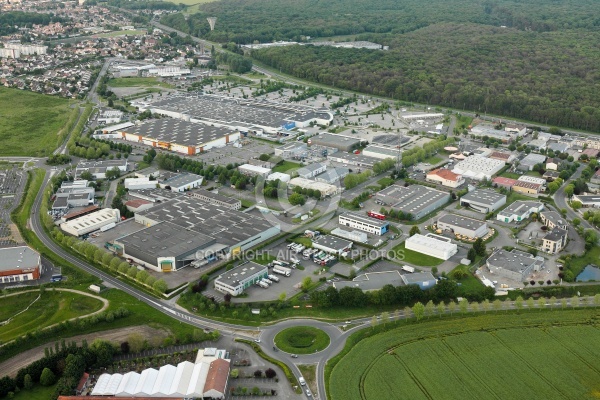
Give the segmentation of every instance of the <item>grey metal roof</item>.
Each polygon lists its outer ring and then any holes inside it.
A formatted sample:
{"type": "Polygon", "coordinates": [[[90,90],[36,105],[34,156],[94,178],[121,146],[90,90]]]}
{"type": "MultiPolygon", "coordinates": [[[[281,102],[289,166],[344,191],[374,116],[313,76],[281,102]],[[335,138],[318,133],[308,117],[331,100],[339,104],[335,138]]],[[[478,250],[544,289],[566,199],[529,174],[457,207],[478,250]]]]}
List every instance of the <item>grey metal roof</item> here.
{"type": "Polygon", "coordinates": [[[199,123],[195,123],[177,119],[165,118],[156,120],[149,120],[138,125],[129,128],[123,129],[123,132],[171,143],[188,146],[198,146],[224,137],[234,132],[231,128],[217,127],[199,123]]]}
{"type": "Polygon", "coordinates": [[[312,240],[313,242],[325,247],[339,251],[343,249],[350,248],[353,242],[329,235],[322,235],[312,240]]]}
{"type": "Polygon", "coordinates": [[[476,189],[468,193],[461,197],[461,199],[470,202],[474,202],[491,206],[495,204],[499,201],[506,198],[506,196],[491,190],[476,189]]]}
{"type": "Polygon", "coordinates": [[[562,240],[567,234],[567,231],[563,229],[558,227],[554,227],[551,231],[546,234],[543,239],[555,242],[562,240]]]}
{"type": "Polygon", "coordinates": [[[376,196],[393,207],[412,214],[417,214],[429,206],[449,197],[449,193],[441,191],[420,185],[411,185],[407,187],[398,184],[394,184],[378,192],[376,196]]]}
{"type": "Polygon", "coordinates": [[[503,249],[498,249],[488,258],[487,263],[492,266],[502,268],[516,272],[522,272],[537,261],[532,255],[524,255],[523,253],[509,252],[503,249]]]}
{"type": "Polygon", "coordinates": [[[26,269],[38,266],[39,254],[27,246],[0,248],[0,271],[6,271],[16,269],[26,269]]]}
{"type": "Polygon", "coordinates": [[[407,285],[414,284],[421,284],[419,283],[435,280],[435,277],[429,272],[418,272],[414,273],[406,274],[402,275],[404,281],[407,285]]]}
{"type": "Polygon", "coordinates": [[[438,222],[442,222],[447,224],[472,230],[476,230],[488,224],[484,221],[474,219],[454,214],[446,214],[438,219],[438,222]]]}

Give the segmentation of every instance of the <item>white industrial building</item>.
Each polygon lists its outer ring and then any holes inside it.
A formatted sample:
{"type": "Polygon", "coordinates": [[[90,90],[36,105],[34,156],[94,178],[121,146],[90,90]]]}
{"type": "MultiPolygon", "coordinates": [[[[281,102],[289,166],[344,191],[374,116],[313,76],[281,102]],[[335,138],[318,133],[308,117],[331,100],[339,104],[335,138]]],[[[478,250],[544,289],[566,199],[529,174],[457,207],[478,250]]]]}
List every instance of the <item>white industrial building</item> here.
{"type": "Polygon", "coordinates": [[[533,176],[523,175],[518,178],[518,181],[531,183],[538,184],[544,186],[545,186],[547,182],[546,179],[542,178],[535,177],[533,176]]]}
{"type": "Polygon", "coordinates": [[[462,206],[471,208],[482,213],[487,213],[496,211],[506,203],[506,196],[492,190],[476,189],[460,197],[460,205],[462,206]]]}
{"type": "Polygon", "coordinates": [[[54,196],[54,201],[52,206],[52,210],[65,210],[71,207],[85,207],[94,203],[95,189],[87,186],[88,182],[89,181],[83,180],[81,181],[72,181],[74,182],[67,181],[62,183],[61,188],[58,189],[54,196]]]}
{"type": "Polygon", "coordinates": [[[215,191],[210,191],[203,189],[198,189],[189,193],[188,195],[193,197],[198,198],[208,203],[220,206],[223,206],[233,210],[238,210],[242,208],[241,200],[226,196],[222,195],[215,191]]]}
{"type": "Polygon", "coordinates": [[[243,175],[252,176],[259,176],[265,178],[271,173],[271,169],[253,165],[249,164],[243,164],[238,167],[238,169],[243,175]]]}
{"type": "Polygon", "coordinates": [[[390,158],[395,160],[399,155],[401,150],[397,148],[393,148],[375,145],[369,145],[363,149],[362,154],[365,156],[371,157],[379,159],[388,159],[390,158]]]}
{"type": "Polygon", "coordinates": [[[515,250],[510,252],[500,248],[495,250],[486,261],[486,265],[490,273],[502,277],[510,279],[517,282],[522,282],[526,280],[532,272],[540,270],[544,263],[543,257],[534,257],[530,254],[515,250]]]}
{"type": "Polygon", "coordinates": [[[232,269],[218,276],[214,283],[215,290],[224,293],[228,293],[233,296],[237,296],[243,293],[245,289],[246,289],[268,276],[268,267],[252,262],[248,262],[232,269]]]}
{"type": "Polygon", "coordinates": [[[313,247],[324,251],[331,254],[340,255],[345,252],[349,251],[353,247],[353,242],[329,235],[322,235],[312,240],[312,245],[313,247]]]}
{"type": "Polygon", "coordinates": [[[101,125],[115,124],[120,122],[123,117],[123,112],[118,110],[112,110],[108,109],[110,110],[102,110],[97,118],[97,123],[101,125]]]}
{"type": "Polygon", "coordinates": [[[79,217],[63,223],[60,226],[62,230],[74,236],[81,236],[94,231],[98,230],[107,225],[116,223],[120,221],[120,213],[118,209],[102,209],[79,217]]]}
{"type": "Polygon", "coordinates": [[[158,184],[157,180],[152,180],[152,181],[148,178],[126,178],[124,181],[124,185],[125,189],[133,190],[146,189],[156,188],[158,184]]]}
{"type": "Polygon", "coordinates": [[[519,222],[528,218],[533,213],[538,213],[544,209],[544,204],[540,202],[536,201],[515,201],[514,203],[497,213],[497,220],[508,223],[515,222],[519,222]]]}
{"type": "Polygon", "coordinates": [[[101,374],[91,392],[91,396],[123,397],[130,398],[142,397],[147,398],[175,398],[179,399],[190,398],[200,398],[221,399],[225,398],[230,368],[230,360],[225,358],[226,351],[208,348],[200,351],[195,363],[184,361],[175,366],[171,365],[165,365],[158,369],[150,368],[144,370],[140,373],[135,372],[108,374],[101,374]]]}
{"type": "Polygon", "coordinates": [[[297,186],[301,188],[317,190],[320,192],[322,197],[330,196],[335,194],[339,192],[341,189],[337,186],[325,183],[297,177],[290,180],[288,186],[292,188],[297,186]]]}
{"type": "Polygon", "coordinates": [[[307,179],[313,178],[317,175],[326,171],[327,167],[324,163],[313,163],[315,164],[310,164],[300,168],[296,171],[299,177],[307,179]]]}
{"type": "Polygon", "coordinates": [[[184,75],[188,75],[192,72],[189,68],[183,68],[175,66],[167,66],[169,67],[164,67],[152,68],[148,69],[148,76],[169,77],[179,77],[184,75]]]}
{"type": "Polygon", "coordinates": [[[39,279],[41,275],[41,263],[40,254],[29,247],[25,246],[11,247],[0,249],[0,282],[5,284],[12,283],[26,282],[39,279]]]}
{"type": "Polygon", "coordinates": [[[452,256],[458,252],[458,248],[456,244],[451,243],[449,239],[430,234],[426,236],[420,234],[416,234],[405,240],[405,248],[420,253],[444,260],[448,260],[452,256]]]}
{"type": "Polygon", "coordinates": [[[339,215],[339,224],[347,227],[360,230],[376,235],[382,235],[389,231],[389,223],[385,221],[373,218],[369,218],[368,216],[350,212],[346,212],[339,215]]]}
{"type": "Polygon", "coordinates": [[[355,230],[351,231],[347,231],[340,228],[336,228],[331,231],[332,235],[340,237],[354,242],[365,243],[369,240],[366,233],[355,230]]]}
{"type": "Polygon", "coordinates": [[[269,175],[266,180],[271,181],[280,180],[278,181],[283,182],[287,183],[291,180],[291,176],[288,174],[280,172],[274,172],[269,175]]]}
{"type": "Polygon", "coordinates": [[[453,172],[467,178],[478,180],[486,179],[490,180],[492,176],[499,172],[505,165],[504,161],[482,157],[477,155],[473,155],[466,158],[455,165],[453,169],[453,172]]]}
{"type": "Polygon", "coordinates": [[[438,219],[437,224],[437,229],[446,230],[458,235],[466,236],[468,238],[479,238],[485,236],[488,232],[487,222],[453,214],[446,214],[438,219]]]}
{"type": "Polygon", "coordinates": [[[294,141],[285,144],[281,146],[274,149],[274,155],[286,159],[300,158],[306,155],[308,147],[306,143],[302,142],[294,141]]]}

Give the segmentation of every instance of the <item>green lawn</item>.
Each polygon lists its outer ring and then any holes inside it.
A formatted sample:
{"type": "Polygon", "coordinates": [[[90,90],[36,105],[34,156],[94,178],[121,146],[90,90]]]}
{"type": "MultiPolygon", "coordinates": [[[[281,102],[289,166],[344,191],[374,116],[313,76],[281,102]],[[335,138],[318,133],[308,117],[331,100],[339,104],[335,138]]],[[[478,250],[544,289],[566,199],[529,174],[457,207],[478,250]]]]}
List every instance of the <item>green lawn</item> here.
{"type": "Polygon", "coordinates": [[[301,244],[307,247],[312,247],[312,242],[310,238],[304,237],[298,237],[293,240],[293,242],[301,244]]]}
{"type": "Polygon", "coordinates": [[[274,338],[275,345],[281,350],[289,353],[306,354],[311,354],[322,350],[328,347],[330,342],[329,336],[323,331],[314,327],[302,326],[295,326],[297,327],[288,328],[281,331],[274,338]]]}
{"type": "Polygon", "coordinates": [[[507,206],[518,200],[527,201],[531,201],[536,199],[533,197],[518,193],[512,191],[507,195],[507,199],[506,206],[507,206]]]}
{"type": "Polygon", "coordinates": [[[522,175],[520,175],[517,173],[506,171],[499,175],[502,177],[513,179],[517,179],[522,175]]]}
{"type": "Polygon", "coordinates": [[[50,399],[55,389],[56,385],[51,385],[53,386],[46,387],[36,384],[32,389],[28,390],[22,389],[14,395],[13,400],[46,400],[50,399]]]}
{"type": "Polygon", "coordinates": [[[302,164],[288,161],[285,161],[280,164],[276,166],[272,169],[272,172],[280,172],[282,173],[290,170],[293,169],[302,167],[302,164]]]}
{"type": "Polygon", "coordinates": [[[569,270],[573,273],[573,276],[575,279],[588,264],[595,264],[597,265],[600,259],[600,247],[596,246],[590,250],[585,252],[582,256],[578,257],[573,257],[570,262],[569,266],[569,270]]]}
{"type": "MultiPolygon", "coordinates": [[[[33,303],[29,309],[13,318],[9,323],[0,327],[0,341],[5,342],[27,333],[33,331],[73,318],[86,315],[98,310],[102,307],[102,302],[94,298],[74,293],[57,291],[55,292],[47,290],[37,302],[33,303]]],[[[34,293],[25,293],[18,296],[12,296],[0,299],[0,309],[8,308],[12,311],[20,311],[25,309],[37,296],[39,292],[34,293]],[[13,303],[17,303],[19,307],[14,306],[13,303]],[[21,297],[27,299],[22,301],[21,297]]]]}
{"type": "Polygon", "coordinates": [[[0,144],[0,156],[45,156],[51,154],[53,150],[57,148],[62,137],[58,134],[68,121],[72,111],[69,107],[72,101],[61,98],[15,89],[0,87],[0,144]]]}
{"type": "Polygon", "coordinates": [[[600,338],[600,330],[588,321],[598,313],[593,309],[587,310],[542,311],[502,314],[489,311],[487,315],[425,319],[418,323],[413,320],[397,322],[394,329],[366,329],[355,334],[349,339],[343,352],[328,364],[326,374],[329,379],[329,392],[332,400],[358,399],[503,399],[592,399],[600,390],[600,347],[594,345],[600,338]]]}
{"type": "Polygon", "coordinates": [[[380,179],[376,182],[383,188],[387,187],[391,185],[395,182],[395,180],[389,177],[385,177],[380,179]]]}
{"type": "Polygon", "coordinates": [[[109,80],[107,85],[111,87],[147,87],[158,86],[166,88],[172,88],[173,86],[167,83],[158,81],[158,79],[153,77],[131,77],[127,78],[113,78],[109,80]]]}
{"type": "Polygon", "coordinates": [[[147,33],[147,31],[145,30],[119,30],[121,31],[116,31],[110,32],[94,35],[94,37],[102,38],[103,37],[113,37],[129,35],[131,36],[136,35],[143,35],[147,33]]]}
{"type": "Polygon", "coordinates": [[[455,270],[463,270],[466,272],[466,276],[461,279],[456,279],[456,280],[459,285],[459,296],[464,297],[468,296],[472,293],[476,293],[480,292],[483,286],[480,280],[475,277],[469,270],[469,266],[461,265],[455,267],[449,275],[455,279],[452,274],[455,270]]]}
{"type": "Polygon", "coordinates": [[[432,156],[422,161],[425,163],[428,163],[433,166],[439,163],[443,160],[441,157],[436,156],[432,156]]]}
{"type": "Polygon", "coordinates": [[[395,255],[397,261],[403,262],[418,266],[430,267],[439,265],[444,262],[444,260],[427,255],[416,252],[412,250],[407,250],[405,247],[405,243],[403,242],[393,248],[395,255]]]}

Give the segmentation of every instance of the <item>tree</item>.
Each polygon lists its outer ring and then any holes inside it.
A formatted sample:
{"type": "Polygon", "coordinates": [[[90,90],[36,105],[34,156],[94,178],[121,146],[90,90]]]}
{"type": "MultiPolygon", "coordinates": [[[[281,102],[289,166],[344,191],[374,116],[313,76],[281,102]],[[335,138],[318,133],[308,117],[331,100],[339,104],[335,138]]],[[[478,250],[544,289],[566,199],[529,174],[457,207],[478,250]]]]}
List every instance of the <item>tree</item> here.
{"type": "Polygon", "coordinates": [[[437,312],[439,317],[441,318],[444,313],[445,315],[446,309],[445,305],[443,302],[439,302],[437,306],[437,312]]]}
{"type": "Polygon", "coordinates": [[[486,255],[486,247],[481,238],[479,238],[474,242],[473,246],[473,250],[474,249],[477,255],[482,257],[486,255]]]}
{"type": "Polygon", "coordinates": [[[47,368],[44,368],[41,375],[40,376],[40,384],[43,386],[52,386],[56,381],[56,377],[54,373],[50,369],[46,367],[47,368]]]}
{"type": "Polygon", "coordinates": [[[239,370],[237,369],[232,369],[230,373],[230,377],[235,379],[239,377],[239,370]]]}
{"type": "Polygon", "coordinates": [[[23,388],[27,390],[29,390],[33,388],[33,382],[30,374],[26,374],[24,377],[23,384],[23,388]]]}
{"type": "Polygon", "coordinates": [[[459,307],[462,313],[464,314],[468,311],[468,307],[469,305],[468,300],[463,298],[460,302],[459,305],[459,307]]]}
{"type": "Polygon", "coordinates": [[[420,234],[420,230],[418,226],[414,225],[416,226],[411,227],[410,231],[409,232],[409,236],[412,236],[416,234],[420,234]]]}
{"type": "Polygon", "coordinates": [[[293,193],[289,196],[288,200],[291,205],[304,205],[306,202],[306,200],[304,196],[298,193],[293,193]]]}
{"type": "Polygon", "coordinates": [[[416,302],[412,308],[412,312],[417,320],[418,321],[422,319],[425,313],[425,306],[420,302],[416,302]]]}
{"type": "Polygon", "coordinates": [[[381,315],[382,321],[384,325],[389,321],[390,317],[390,316],[389,312],[383,312],[381,315]]]}
{"type": "Polygon", "coordinates": [[[474,248],[470,248],[468,252],[467,257],[471,262],[475,261],[476,257],[476,252],[474,248]]]}
{"type": "Polygon", "coordinates": [[[425,308],[425,314],[427,317],[428,318],[433,315],[434,309],[435,308],[434,304],[432,300],[428,300],[430,301],[426,303],[425,308]]]}
{"type": "Polygon", "coordinates": [[[516,309],[520,311],[522,310],[523,306],[523,298],[520,296],[518,296],[514,303],[516,309]]]}
{"type": "Polygon", "coordinates": [[[256,370],[253,375],[254,375],[255,378],[262,378],[263,374],[262,370],[256,370]]]}
{"type": "Polygon", "coordinates": [[[266,378],[271,379],[275,378],[277,374],[276,375],[276,371],[271,368],[267,368],[269,369],[265,370],[265,374],[266,378]]]}
{"type": "Polygon", "coordinates": [[[302,290],[305,292],[309,289],[312,283],[312,279],[310,276],[306,276],[308,277],[303,278],[301,285],[302,290]]]}
{"type": "Polygon", "coordinates": [[[160,293],[164,293],[168,290],[168,286],[165,281],[164,279],[158,279],[152,286],[152,288],[156,291],[160,293]]]}

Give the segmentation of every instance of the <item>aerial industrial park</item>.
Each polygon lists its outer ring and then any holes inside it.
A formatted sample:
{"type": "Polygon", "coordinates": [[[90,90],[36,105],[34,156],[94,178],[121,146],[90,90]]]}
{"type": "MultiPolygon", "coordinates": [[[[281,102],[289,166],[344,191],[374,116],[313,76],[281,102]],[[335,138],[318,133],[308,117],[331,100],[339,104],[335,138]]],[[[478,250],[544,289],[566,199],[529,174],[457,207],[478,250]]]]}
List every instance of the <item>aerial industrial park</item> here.
{"type": "MultiPolygon", "coordinates": [[[[340,61],[363,57],[385,58],[396,51],[395,42],[356,35],[312,37],[306,33],[264,41],[231,35],[231,15],[218,13],[220,2],[192,5],[156,2],[153,6],[112,2],[0,2],[0,126],[0,241],[0,399],[229,399],[270,396],[286,399],[456,398],[458,390],[446,377],[467,382],[463,369],[479,382],[479,388],[466,383],[461,397],[498,398],[500,384],[485,374],[520,381],[518,374],[527,368],[531,389],[519,387],[502,398],[588,398],[600,376],[595,352],[582,338],[596,339],[596,307],[600,306],[600,227],[600,139],[594,132],[494,115],[482,109],[446,107],[442,100],[410,101],[363,86],[352,88],[314,78],[283,72],[294,67],[283,63],[276,67],[278,52],[290,51],[340,54],[340,61]],[[569,377],[564,386],[545,376],[554,373],[540,364],[536,355],[543,354],[569,377]],[[450,390],[445,394],[427,378],[426,370],[450,390]],[[521,369],[507,372],[504,359],[512,359],[521,369]]],[[[500,37],[511,26],[494,27],[500,37]]]]}

